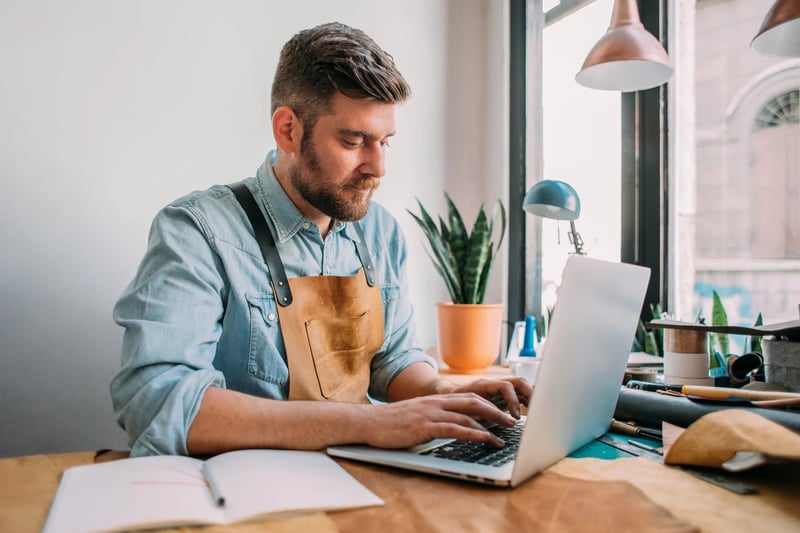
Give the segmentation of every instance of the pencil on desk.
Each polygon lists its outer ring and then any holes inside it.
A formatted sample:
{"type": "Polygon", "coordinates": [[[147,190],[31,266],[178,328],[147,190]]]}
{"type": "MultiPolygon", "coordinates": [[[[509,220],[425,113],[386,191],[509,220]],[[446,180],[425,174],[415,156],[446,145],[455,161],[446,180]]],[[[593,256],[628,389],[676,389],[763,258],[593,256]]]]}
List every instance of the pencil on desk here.
{"type": "Polygon", "coordinates": [[[211,494],[217,505],[221,507],[225,505],[225,500],[224,496],[220,493],[219,487],[210,471],[207,467],[207,463],[203,463],[202,467],[202,471],[205,478],[208,484],[211,494]]]}

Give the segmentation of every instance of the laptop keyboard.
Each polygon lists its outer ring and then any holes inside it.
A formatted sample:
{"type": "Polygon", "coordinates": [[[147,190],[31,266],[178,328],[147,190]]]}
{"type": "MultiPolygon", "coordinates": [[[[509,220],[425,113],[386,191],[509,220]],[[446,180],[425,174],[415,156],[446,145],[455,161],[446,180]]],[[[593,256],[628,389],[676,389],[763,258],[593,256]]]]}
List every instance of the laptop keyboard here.
{"type": "Polygon", "coordinates": [[[504,448],[497,448],[487,443],[458,440],[453,441],[421,453],[441,458],[492,466],[500,466],[514,459],[522,433],[523,425],[521,421],[512,427],[494,426],[487,429],[504,440],[505,444],[504,448]]]}

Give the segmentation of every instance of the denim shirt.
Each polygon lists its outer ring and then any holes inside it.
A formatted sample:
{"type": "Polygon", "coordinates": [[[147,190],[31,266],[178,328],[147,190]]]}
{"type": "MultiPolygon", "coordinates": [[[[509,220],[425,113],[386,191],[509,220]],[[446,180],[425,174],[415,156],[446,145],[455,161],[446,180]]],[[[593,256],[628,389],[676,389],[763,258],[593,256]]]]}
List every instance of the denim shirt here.
{"type": "MultiPolygon", "coordinates": [[[[284,400],[288,398],[289,376],[282,336],[268,271],[246,216],[228,186],[216,186],[183,197],[161,210],[153,221],[146,253],[134,278],[114,307],[114,320],[124,328],[121,369],[111,382],[111,395],[118,423],[127,431],[132,455],[187,454],[187,434],[207,387],[214,385],[261,397],[284,400]]],[[[397,223],[385,208],[373,202],[360,223],[379,276],[384,316],[384,337],[382,346],[372,359],[369,393],[372,398],[385,401],[387,389],[394,377],[409,365],[420,362],[436,365],[419,347],[407,288],[405,240],[397,223]]],[[[317,226],[302,215],[285,193],[272,172],[273,151],[254,177],[244,180],[267,217],[288,277],[355,274],[362,266],[353,246],[358,236],[352,223],[336,222],[324,241],[317,226]]]]}

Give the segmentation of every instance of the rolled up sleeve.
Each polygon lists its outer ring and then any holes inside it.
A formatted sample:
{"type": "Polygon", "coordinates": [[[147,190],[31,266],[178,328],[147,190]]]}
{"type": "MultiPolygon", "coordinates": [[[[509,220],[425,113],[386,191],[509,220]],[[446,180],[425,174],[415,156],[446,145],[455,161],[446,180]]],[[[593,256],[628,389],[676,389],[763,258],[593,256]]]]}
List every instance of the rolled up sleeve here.
{"type": "Polygon", "coordinates": [[[117,422],[127,431],[132,455],[173,454],[187,454],[187,433],[199,409],[204,392],[210,386],[225,386],[224,375],[213,367],[217,343],[221,334],[226,286],[220,261],[213,247],[213,241],[205,235],[201,221],[186,207],[170,206],[161,211],[153,222],[146,253],[134,279],[121,296],[114,308],[114,319],[124,330],[122,346],[121,369],[111,382],[111,395],[117,422]]]}
{"type": "Polygon", "coordinates": [[[382,293],[384,309],[384,335],[386,340],[380,352],[372,360],[370,394],[373,399],[386,401],[387,391],[393,379],[407,367],[422,361],[437,369],[436,362],[421,349],[417,336],[413,308],[410,300],[406,270],[406,244],[398,225],[395,230],[389,245],[385,248],[388,252],[388,265],[392,266],[386,271],[382,293]]]}

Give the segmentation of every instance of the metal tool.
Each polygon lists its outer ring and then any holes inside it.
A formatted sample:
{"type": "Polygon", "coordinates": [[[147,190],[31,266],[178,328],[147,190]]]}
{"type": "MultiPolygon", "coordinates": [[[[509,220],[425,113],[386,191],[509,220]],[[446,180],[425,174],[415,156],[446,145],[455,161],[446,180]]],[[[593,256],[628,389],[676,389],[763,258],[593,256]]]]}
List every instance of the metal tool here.
{"type": "Polygon", "coordinates": [[[663,436],[662,432],[659,430],[639,426],[631,422],[622,422],[612,418],[610,427],[610,431],[626,435],[649,438],[655,440],[662,440],[663,436]]]}
{"type": "MultiPolygon", "coordinates": [[[[677,465],[669,465],[677,468],[695,476],[696,477],[724,489],[740,494],[756,494],[758,491],[754,488],[744,484],[730,479],[720,474],[703,470],[699,470],[692,467],[677,465]]],[[[628,443],[604,434],[595,439],[614,448],[638,457],[645,457],[659,463],[663,464],[663,460],[662,456],[654,452],[628,443]]]]}

